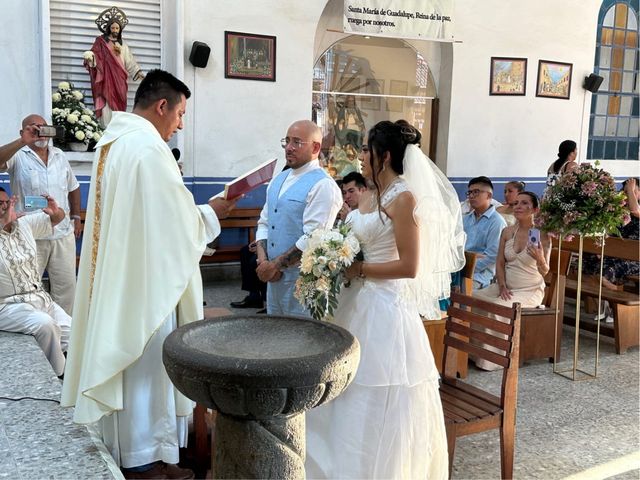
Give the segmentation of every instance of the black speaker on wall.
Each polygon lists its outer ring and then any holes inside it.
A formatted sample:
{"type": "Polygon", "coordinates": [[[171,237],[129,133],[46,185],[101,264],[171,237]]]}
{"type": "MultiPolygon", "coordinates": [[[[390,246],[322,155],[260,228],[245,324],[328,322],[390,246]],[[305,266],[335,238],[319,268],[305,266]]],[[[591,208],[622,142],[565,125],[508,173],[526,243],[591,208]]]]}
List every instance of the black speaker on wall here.
{"type": "Polygon", "coordinates": [[[583,87],[587,90],[593,93],[597,92],[604,79],[603,77],[597,75],[592,73],[587,77],[585,77],[583,87]]]}
{"type": "Polygon", "coordinates": [[[198,41],[194,41],[192,47],[191,52],[189,58],[191,64],[196,67],[203,68],[207,66],[208,61],[211,49],[206,43],[198,41]]]}

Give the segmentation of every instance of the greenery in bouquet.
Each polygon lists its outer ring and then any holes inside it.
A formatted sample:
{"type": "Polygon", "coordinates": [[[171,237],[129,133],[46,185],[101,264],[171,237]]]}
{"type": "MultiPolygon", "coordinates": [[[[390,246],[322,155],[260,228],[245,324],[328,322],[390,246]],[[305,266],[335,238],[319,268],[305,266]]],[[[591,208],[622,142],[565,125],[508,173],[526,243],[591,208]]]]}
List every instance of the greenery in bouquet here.
{"type": "Polygon", "coordinates": [[[81,91],[74,89],[73,84],[64,81],[59,83],[57,90],[52,96],[52,114],[53,124],[64,127],[65,133],[63,139],[54,139],[54,144],[59,147],[65,149],[71,143],[84,143],[90,146],[95,145],[102,135],[103,129],[96,119],[94,112],[83,103],[84,95],[81,91]]]}
{"type": "Polygon", "coordinates": [[[613,177],[607,172],[599,168],[599,161],[594,164],[588,163],[582,163],[575,169],[562,175],[554,185],[548,189],[541,203],[540,213],[536,219],[537,225],[544,231],[565,237],[576,235],[599,236],[618,232],[618,228],[622,226],[628,215],[628,211],[625,207],[626,203],[625,194],[617,191],[613,177]]]}
{"type": "Polygon", "coordinates": [[[350,224],[340,223],[335,229],[316,229],[309,237],[301,259],[300,275],[296,283],[295,296],[310,312],[315,320],[331,319],[338,302],[337,298],[343,282],[343,275],[346,268],[351,265],[360,249],[359,242],[351,230],[350,224]]]}

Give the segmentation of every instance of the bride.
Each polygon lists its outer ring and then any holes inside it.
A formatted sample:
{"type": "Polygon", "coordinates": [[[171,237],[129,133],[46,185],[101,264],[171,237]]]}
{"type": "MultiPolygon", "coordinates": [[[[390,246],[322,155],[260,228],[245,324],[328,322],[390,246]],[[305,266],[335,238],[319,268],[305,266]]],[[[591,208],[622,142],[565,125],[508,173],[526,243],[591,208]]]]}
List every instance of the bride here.
{"type": "Polygon", "coordinates": [[[362,173],[375,187],[362,197],[359,208],[347,217],[361,245],[365,261],[353,263],[345,275],[352,280],[350,288],[344,288],[334,321],[356,336],[361,346],[360,366],[352,383],[336,400],[307,413],[307,478],[368,478],[443,479],[448,477],[447,443],[442,409],[438,389],[438,373],[420,317],[439,318],[438,299],[449,295],[450,272],[459,270],[464,264],[464,236],[458,199],[453,188],[446,178],[419,149],[420,133],[405,121],[378,123],[368,134],[368,145],[363,146],[361,155],[362,173]]]}

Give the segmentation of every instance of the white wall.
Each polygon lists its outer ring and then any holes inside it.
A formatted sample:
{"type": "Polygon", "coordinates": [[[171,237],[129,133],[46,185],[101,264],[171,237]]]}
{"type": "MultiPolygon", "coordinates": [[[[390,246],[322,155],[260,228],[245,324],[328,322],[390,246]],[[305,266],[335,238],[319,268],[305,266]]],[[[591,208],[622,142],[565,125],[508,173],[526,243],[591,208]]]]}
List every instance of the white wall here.
{"type": "Polygon", "coordinates": [[[211,47],[211,56],[205,69],[195,68],[187,61],[184,79],[194,93],[188,105],[185,128],[186,174],[207,177],[233,177],[270,158],[277,157],[284,164],[283,155],[279,140],[285,136],[287,127],[295,120],[310,118],[314,36],[318,21],[326,0],[308,0],[304,2],[297,0],[221,0],[213,2],[206,0],[190,0],[186,2],[184,34],[185,56],[187,60],[193,40],[203,41],[211,47]],[[224,30],[276,36],[276,82],[224,79],[224,30]],[[191,167],[190,158],[195,158],[195,172],[191,167]]]}
{"type": "MultiPolygon", "coordinates": [[[[585,157],[591,93],[587,93],[587,106],[582,117],[584,91],[582,84],[584,77],[593,71],[597,21],[601,0],[530,0],[518,2],[517,7],[505,6],[504,2],[496,0],[472,0],[462,3],[458,2],[456,10],[456,38],[462,42],[453,45],[453,59],[451,113],[448,144],[448,175],[456,177],[483,175],[506,177],[543,177],[550,163],[556,158],[557,147],[564,139],[572,139],[579,143],[579,159],[585,157]],[[528,59],[526,96],[489,96],[490,56],[524,57],[528,59]],[[570,100],[536,97],[536,78],[539,59],[573,63],[570,100]],[[583,117],[585,130],[580,144],[580,130],[583,117]]],[[[627,172],[638,170],[637,162],[616,162],[627,172]]],[[[615,166],[606,162],[605,169],[615,166]]]]}
{"type": "MultiPolygon", "coordinates": [[[[2,94],[2,102],[0,102],[0,145],[18,138],[22,119],[31,113],[45,114],[51,110],[44,107],[50,104],[50,97],[44,98],[42,85],[49,74],[48,59],[45,66],[44,57],[49,53],[43,49],[43,37],[41,33],[43,20],[40,16],[40,4],[46,4],[48,13],[48,2],[35,0],[3,0],[2,5],[3,13],[2,28],[0,32],[0,83],[2,94]]],[[[48,33],[48,14],[44,20],[48,33]]]]}

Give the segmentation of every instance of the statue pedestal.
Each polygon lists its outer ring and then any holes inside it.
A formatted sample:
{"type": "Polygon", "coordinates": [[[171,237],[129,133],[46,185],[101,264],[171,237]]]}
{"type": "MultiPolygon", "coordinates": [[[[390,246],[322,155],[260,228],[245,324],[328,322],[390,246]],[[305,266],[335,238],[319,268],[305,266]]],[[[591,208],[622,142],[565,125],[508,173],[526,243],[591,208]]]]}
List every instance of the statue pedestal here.
{"type": "Polygon", "coordinates": [[[177,329],[164,341],[163,362],[173,383],[184,395],[218,412],[212,456],[214,478],[304,478],[305,440],[305,411],[334,399],[346,388],[355,373],[359,360],[359,343],[348,331],[329,323],[299,318],[258,315],[225,317],[197,322],[177,329]]]}

